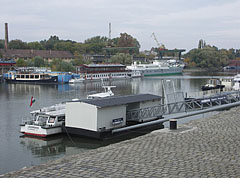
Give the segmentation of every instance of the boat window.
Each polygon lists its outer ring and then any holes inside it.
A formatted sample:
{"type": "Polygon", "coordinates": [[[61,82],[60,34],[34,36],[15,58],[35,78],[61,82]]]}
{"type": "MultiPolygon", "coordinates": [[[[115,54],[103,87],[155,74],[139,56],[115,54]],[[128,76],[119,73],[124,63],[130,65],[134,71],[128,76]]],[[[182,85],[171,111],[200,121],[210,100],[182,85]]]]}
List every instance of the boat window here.
{"type": "Polygon", "coordinates": [[[48,123],[54,123],[55,121],[55,117],[51,116],[50,117],[48,123]]]}
{"type": "Polygon", "coordinates": [[[47,116],[38,116],[38,122],[45,123],[46,123],[46,122],[48,118],[47,116]]]}
{"type": "Polygon", "coordinates": [[[58,122],[63,121],[65,121],[65,116],[58,116],[58,122]]]}
{"type": "Polygon", "coordinates": [[[30,75],[30,78],[34,78],[34,75],[30,75]]]}
{"type": "Polygon", "coordinates": [[[39,75],[35,75],[35,78],[38,79],[39,77],[39,75]]]}
{"type": "Polygon", "coordinates": [[[26,75],[26,78],[29,78],[29,75],[26,75]]]}
{"type": "Polygon", "coordinates": [[[17,75],[17,78],[20,78],[20,75],[17,75]]]}
{"type": "Polygon", "coordinates": [[[21,75],[21,78],[24,78],[24,75],[21,75]]]}

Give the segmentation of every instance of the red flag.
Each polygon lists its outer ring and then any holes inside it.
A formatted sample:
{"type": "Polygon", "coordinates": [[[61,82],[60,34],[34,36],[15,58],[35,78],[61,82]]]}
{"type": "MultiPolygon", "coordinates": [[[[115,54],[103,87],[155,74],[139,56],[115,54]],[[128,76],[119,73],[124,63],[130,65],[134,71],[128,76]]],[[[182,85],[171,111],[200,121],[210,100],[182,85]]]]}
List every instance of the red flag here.
{"type": "Polygon", "coordinates": [[[35,97],[34,99],[32,95],[30,103],[30,107],[32,107],[32,106],[35,101],[35,97]]]}

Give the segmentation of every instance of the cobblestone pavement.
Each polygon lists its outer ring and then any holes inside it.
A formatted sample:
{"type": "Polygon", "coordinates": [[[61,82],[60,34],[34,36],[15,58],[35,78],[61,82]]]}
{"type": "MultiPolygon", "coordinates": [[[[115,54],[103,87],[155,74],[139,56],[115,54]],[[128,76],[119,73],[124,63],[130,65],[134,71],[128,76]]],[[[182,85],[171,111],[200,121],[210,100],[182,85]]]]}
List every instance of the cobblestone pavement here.
{"type": "Polygon", "coordinates": [[[176,131],[170,131],[167,129],[158,130],[137,138],[121,142],[93,150],[73,156],[69,156],[41,165],[23,169],[18,171],[5,174],[1,177],[92,177],[153,177],[240,177],[240,106],[211,117],[192,121],[186,124],[179,125],[181,128],[176,131]]]}

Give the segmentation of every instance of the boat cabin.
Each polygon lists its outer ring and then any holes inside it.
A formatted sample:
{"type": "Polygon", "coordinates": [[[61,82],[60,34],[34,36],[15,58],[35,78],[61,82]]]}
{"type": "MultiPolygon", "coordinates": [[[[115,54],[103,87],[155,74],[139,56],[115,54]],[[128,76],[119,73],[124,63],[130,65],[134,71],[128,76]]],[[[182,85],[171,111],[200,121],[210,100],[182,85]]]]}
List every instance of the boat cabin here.
{"type": "Polygon", "coordinates": [[[33,119],[33,124],[36,125],[50,127],[58,126],[62,126],[65,122],[65,109],[61,109],[63,110],[52,111],[43,113],[39,112],[41,113],[30,113],[32,114],[34,118],[33,119]]]}

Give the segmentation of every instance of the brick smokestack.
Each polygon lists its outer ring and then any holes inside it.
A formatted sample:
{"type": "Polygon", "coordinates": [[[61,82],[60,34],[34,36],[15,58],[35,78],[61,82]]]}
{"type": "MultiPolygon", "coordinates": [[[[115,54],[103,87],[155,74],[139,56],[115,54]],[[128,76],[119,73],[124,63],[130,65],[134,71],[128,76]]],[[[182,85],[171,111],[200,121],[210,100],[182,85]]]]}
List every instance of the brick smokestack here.
{"type": "Polygon", "coordinates": [[[5,50],[9,49],[8,48],[8,23],[5,23],[5,50]]]}

